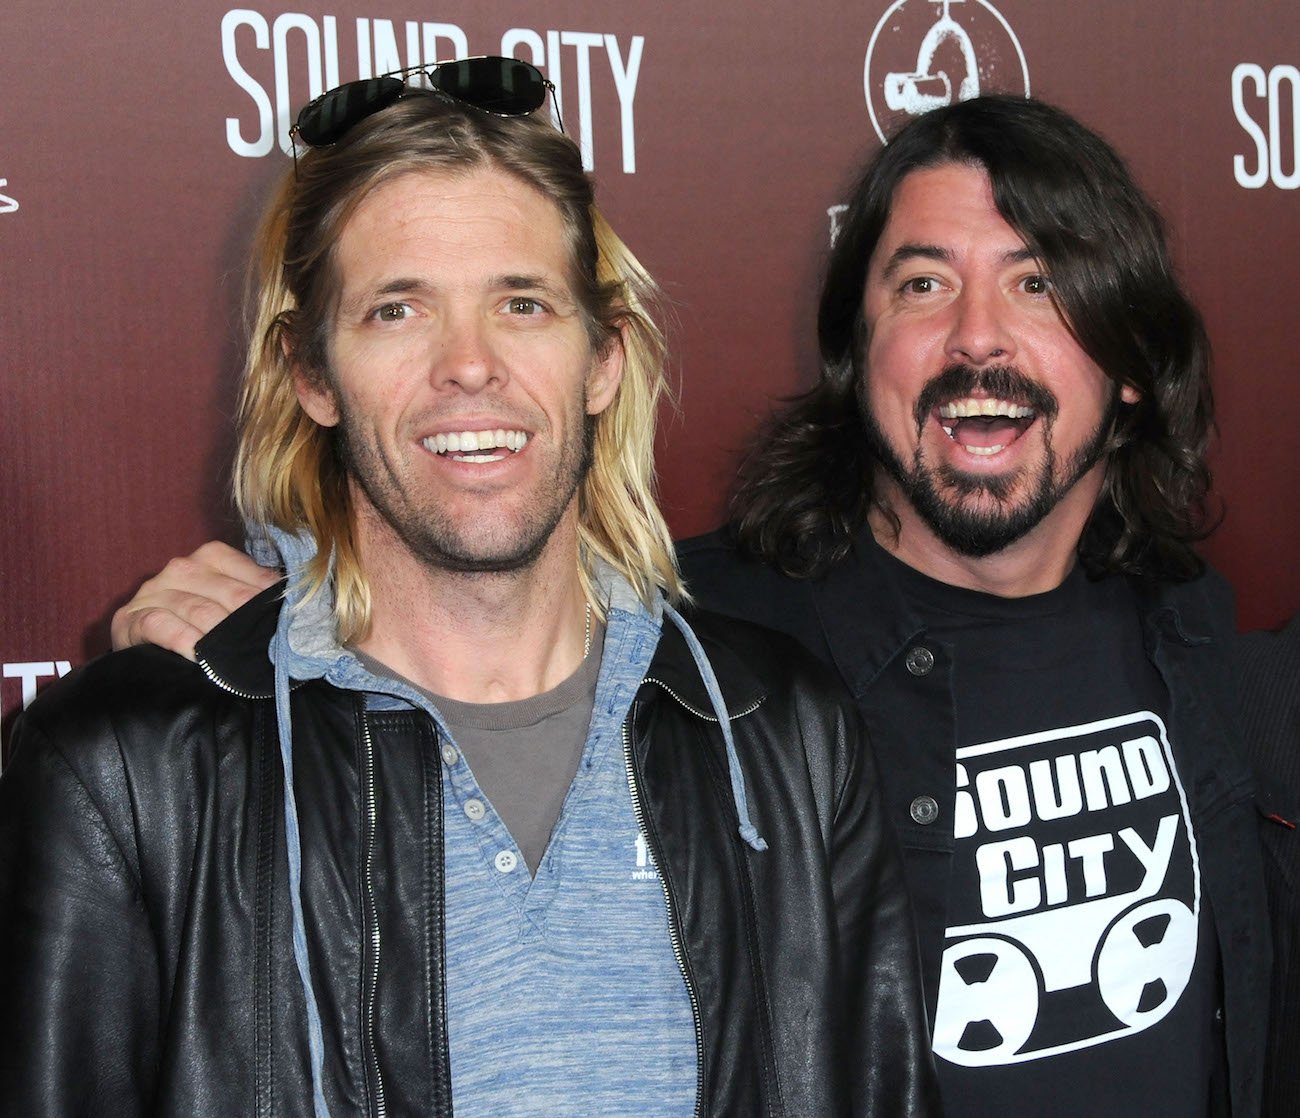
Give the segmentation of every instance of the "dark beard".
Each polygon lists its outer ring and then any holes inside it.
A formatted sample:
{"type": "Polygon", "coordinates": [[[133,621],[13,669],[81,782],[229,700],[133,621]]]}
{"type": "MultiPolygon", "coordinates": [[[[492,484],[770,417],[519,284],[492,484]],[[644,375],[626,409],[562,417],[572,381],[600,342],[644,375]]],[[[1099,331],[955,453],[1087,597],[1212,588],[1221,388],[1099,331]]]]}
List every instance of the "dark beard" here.
{"type": "Polygon", "coordinates": [[[925,523],[946,546],[959,555],[979,559],[1003,550],[1035,528],[1079,481],[1105,456],[1118,411],[1119,389],[1115,386],[1098,427],[1066,464],[1058,479],[1057,458],[1052,445],[1052,429],[1060,407],[1053,394],[1012,367],[995,367],[981,370],[954,364],[924,386],[915,408],[918,442],[910,468],[904,464],[879,427],[866,404],[865,386],[860,393],[860,409],[868,443],[875,457],[925,523]],[[1033,491],[1017,505],[1008,504],[1015,487],[1024,477],[1025,469],[998,476],[971,474],[943,465],[932,470],[924,460],[919,438],[935,406],[946,400],[970,394],[981,387],[992,397],[1022,401],[1036,409],[1035,423],[1044,423],[1045,459],[1033,491]],[[991,497],[995,504],[992,508],[969,507],[967,498],[991,497]]]}

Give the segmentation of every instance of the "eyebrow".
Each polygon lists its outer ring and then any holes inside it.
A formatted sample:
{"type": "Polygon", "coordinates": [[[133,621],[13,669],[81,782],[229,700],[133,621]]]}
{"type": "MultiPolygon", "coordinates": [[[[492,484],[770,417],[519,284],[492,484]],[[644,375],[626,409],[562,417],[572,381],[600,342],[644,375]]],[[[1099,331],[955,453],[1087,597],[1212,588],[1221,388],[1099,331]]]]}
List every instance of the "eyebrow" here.
{"type": "MultiPolygon", "coordinates": [[[[908,242],[898,246],[889,257],[882,274],[885,279],[889,279],[907,262],[918,259],[929,260],[951,264],[954,260],[954,253],[944,246],[926,243],[908,242]]],[[[1001,259],[1002,264],[1014,264],[1037,260],[1036,254],[1026,246],[1004,252],[1001,259]]]]}
{"type": "MultiPolygon", "coordinates": [[[[564,299],[573,302],[573,296],[567,288],[558,288],[541,275],[525,274],[503,274],[490,279],[487,286],[491,289],[498,289],[510,291],[537,291],[553,299],[564,299]]],[[[360,293],[347,304],[351,307],[392,295],[415,294],[427,294],[435,290],[434,285],[420,278],[399,276],[387,280],[375,287],[360,293]]]]}

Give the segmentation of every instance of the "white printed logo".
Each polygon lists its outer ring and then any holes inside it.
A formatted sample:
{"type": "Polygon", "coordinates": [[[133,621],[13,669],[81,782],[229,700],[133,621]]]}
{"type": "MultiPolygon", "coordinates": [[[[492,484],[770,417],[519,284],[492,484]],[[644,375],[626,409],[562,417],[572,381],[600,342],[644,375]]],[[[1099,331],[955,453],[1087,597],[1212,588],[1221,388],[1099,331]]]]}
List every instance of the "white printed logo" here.
{"type": "Polygon", "coordinates": [[[1016,1063],[1096,1045],[1150,1027],[1168,1014],[1186,988],[1196,956],[1200,891],[1197,851],[1185,798],[1161,718],[1146,711],[1100,722],[958,749],[953,876],[976,884],[974,889],[954,894],[941,970],[934,1040],[935,1054],[956,1064],[975,1067],[1016,1063]]]}
{"type": "MultiPolygon", "coordinates": [[[[0,192],[0,214],[15,212],[20,208],[17,199],[0,192]]],[[[8,179],[0,178],[0,189],[8,186],[8,179]]]]}
{"type": "Polygon", "coordinates": [[[1025,56],[1016,35],[1002,15],[986,0],[896,0],[881,17],[869,40],[864,63],[864,93],[872,122],[882,142],[908,119],[930,110],[991,92],[1030,94],[1030,82],[1025,56]]]}
{"type": "Polygon", "coordinates": [[[635,841],[635,868],[632,872],[632,881],[659,881],[659,873],[655,864],[648,842],[643,833],[638,832],[635,841]]]}

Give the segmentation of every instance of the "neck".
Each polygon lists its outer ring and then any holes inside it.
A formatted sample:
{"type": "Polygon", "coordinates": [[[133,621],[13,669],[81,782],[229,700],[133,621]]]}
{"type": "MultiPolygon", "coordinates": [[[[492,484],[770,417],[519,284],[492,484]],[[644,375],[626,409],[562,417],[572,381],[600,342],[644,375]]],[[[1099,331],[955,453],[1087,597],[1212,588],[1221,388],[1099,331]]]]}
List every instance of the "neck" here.
{"type": "Polygon", "coordinates": [[[875,541],[901,561],[929,577],[957,587],[1009,598],[1045,593],[1060,586],[1075,565],[1080,537],[1099,495],[1104,467],[1100,466],[1079,481],[1034,528],[1006,548],[987,556],[971,557],[955,551],[940,539],[918,514],[891,479],[877,487],[877,499],[868,517],[875,541]],[[898,516],[899,525],[897,533],[881,506],[882,502],[898,516]]]}
{"type": "Polygon", "coordinates": [[[567,514],[536,561],[526,569],[502,573],[464,573],[431,567],[402,548],[383,550],[383,560],[371,563],[363,550],[360,557],[371,579],[372,623],[369,635],[359,645],[360,649],[410,680],[441,696],[472,703],[495,703],[528,698],[552,689],[574,673],[586,655],[587,604],[578,574],[576,527],[567,514]]]}

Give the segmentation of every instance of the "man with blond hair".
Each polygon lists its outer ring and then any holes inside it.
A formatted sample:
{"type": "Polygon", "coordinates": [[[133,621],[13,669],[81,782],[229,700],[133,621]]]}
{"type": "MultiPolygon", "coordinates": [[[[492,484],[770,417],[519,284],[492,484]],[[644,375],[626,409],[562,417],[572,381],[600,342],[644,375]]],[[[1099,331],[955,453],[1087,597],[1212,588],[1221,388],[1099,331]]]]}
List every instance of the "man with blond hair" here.
{"type": "Polygon", "coordinates": [[[284,576],[198,643],[194,664],[154,648],[111,655],[50,688],[23,717],[0,791],[0,1110],[17,1114],[299,1114],[686,1115],[926,1114],[934,1097],[909,911],[867,744],[850,702],[790,641],[686,608],[671,545],[653,495],[653,418],[662,383],[662,341],[647,308],[654,286],[596,211],[577,147],[540,114],[547,86],[533,68],[510,59],[472,59],[435,68],[418,89],[394,77],[351,83],[316,100],[298,119],[296,165],[268,210],[257,244],[256,312],[240,407],[235,493],[258,553],[284,576]]]}

